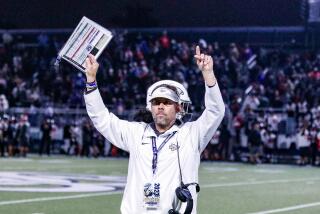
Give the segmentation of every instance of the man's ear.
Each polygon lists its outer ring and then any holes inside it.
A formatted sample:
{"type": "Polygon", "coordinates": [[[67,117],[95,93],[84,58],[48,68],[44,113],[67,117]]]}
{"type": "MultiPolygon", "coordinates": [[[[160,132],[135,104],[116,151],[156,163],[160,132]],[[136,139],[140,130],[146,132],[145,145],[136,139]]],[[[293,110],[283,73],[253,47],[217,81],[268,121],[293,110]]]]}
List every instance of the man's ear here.
{"type": "Polygon", "coordinates": [[[182,106],[179,104],[175,104],[175,109],[177,113],[182,111],[182,106]]]}

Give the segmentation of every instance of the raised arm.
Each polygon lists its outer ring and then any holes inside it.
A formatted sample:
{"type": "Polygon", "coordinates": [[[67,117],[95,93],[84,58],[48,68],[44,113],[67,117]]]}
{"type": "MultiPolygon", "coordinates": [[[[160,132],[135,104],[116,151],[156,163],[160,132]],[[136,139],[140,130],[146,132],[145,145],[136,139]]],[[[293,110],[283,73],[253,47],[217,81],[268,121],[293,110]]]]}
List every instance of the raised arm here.
{"type": "Polygon", "coordinates": [[[133,136],[134,138],[133,130],[137,131],[141,126],[138,125],[138,123],[129,122],[125,120],[121,120],[115,115],[108,110],[104,104],[96,84],[96,76],[99,66],[99,65],[95,58],[91,54],[86,60],[86,75],[87,81],[86,86],[86,90],[84,98],[86,105],[87,112],[95,127],[99,132],[113,144],[122,149],[130,152],[133,144],[133,136]]]}
{"type": "Polygon", "coordinates": [[[196,143],[194,144],[199,151],[202,152],[214,134],[221,122],[224,116],[225,108],[221,93],[214,74],[213,67],[213,60],[211,56],[204,54],[200,52],[200,48],[198,45],[196,48],[196,52],[194,56],[198,67],[201,71],[205,82],[206,87],[205,98],[205,109],[201,116],[194,122],[192,123],[191,128],[192,131],[197,138],[196,143]]]}

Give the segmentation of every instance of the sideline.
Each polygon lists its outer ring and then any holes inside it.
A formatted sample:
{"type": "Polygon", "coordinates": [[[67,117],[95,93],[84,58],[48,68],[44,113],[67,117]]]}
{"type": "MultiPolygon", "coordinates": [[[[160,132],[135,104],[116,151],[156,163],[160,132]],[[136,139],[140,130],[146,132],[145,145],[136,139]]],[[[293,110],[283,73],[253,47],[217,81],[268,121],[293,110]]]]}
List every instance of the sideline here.
{"type": "Polygon", "coordinates": [[[26,199],[18,200],[4,201],[0,202],[0,206],[16,204],[20,204],[36,202],[44,201],[63,200],[72,199],[83,198],[92,197],[109,195],[120,194],[123,192],[121,191],[117,191],[113,192],[97,193],[86,194],[82,194],[67,196],[46,197],[40,198],[26,199]]]}
{"type": "Polygon", "coordinates": [[[320,206],[320,202],[315,202],[313,203],[303,204],[295,206],[288,207],[277,209],[263,211],[252,213],[247,213],[250,214],[267,214],[278,213],[283,212],[296,210],[301,209],[307,208],[311,207],[320,206]]]}
{"type": "Polygon", "coordinates": [[[240,186],[251,185],[265,184],[280,183],[300,182],[313,181],[315,181],[320,180],[320,178],[319,177],[315,177],[313,178],[309,178],[291,179],[285,179],[271,180],[259,181],[241,182],[229,183],[211,184],[201,185],[201,187],[209,188],[226,187],[240,186]]]}

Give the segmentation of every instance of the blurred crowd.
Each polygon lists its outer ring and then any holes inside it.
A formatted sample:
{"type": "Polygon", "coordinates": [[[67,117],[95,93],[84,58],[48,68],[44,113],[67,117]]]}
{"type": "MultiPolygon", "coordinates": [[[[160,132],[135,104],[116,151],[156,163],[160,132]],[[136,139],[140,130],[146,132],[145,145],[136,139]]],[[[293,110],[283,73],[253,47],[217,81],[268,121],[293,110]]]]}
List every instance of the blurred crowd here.
{"type": "MultiPolygon", "coordinates": [[[[268,49],[260,46],[251,46],[247,43],[243,44],[238,43],[224,44],[203,39],[192,41],[175,38],[166,33],[146,35],[122,31],[114,32],[115,36],[105,52],[99,59],[100,67],[98,74],[98,84],[104,101],[117,115],[123,115],[126,111],[145,106],[146,91],[149,85],[156,81],[163,79],[173,79],[183,84],[188,90],[192,103],[191,111],[197,116],[204,108],[203,99],[204,89],[202,76],[196,68],[193,57],[195,48],[197,44],[208,54],[213,56],[215,64],[214,68],[217,79],[227,107],[226,116],[223,123],[204,154],[204,159],[226,160],[237,159],[237,152],[234,148],[249,147],[250,162],[259,162],[259,153],[272,154],[274,150],[280,149],[276,142],[281,134],[288,138],[292,136],[302,136],[295,146],[301,148],[300,144],[311,149],[304,154],[318,154],[320,150],[320,107],[319,103],[320,95],[320,52],[307,50],[291,50],[287,48],[280,47],[268,49]],[[303,141],[303,136],[307,142],[303,141]]],[[[83,108],[84,104],[82,96],[85,80],[83,74],[64,62],[59,68],[54,66],[55,59],[64,41],[57,39],[54,35],[38,34],[36,46],[21,45],[19,38],[4,32],[2,36],[2,46],[0,46],[0,112],[5,112],[11,107],[64,107],[83,108]]],[[[298,162],[305,164],[305,159],[301,158],[298,162]]]]}
{"type": "Polygon", "coordinates": [[[116,157],[121,156],[128,156],[128,154],[119,150],[113,146],[99,133],[95,129],[89,119],[80,120],[76,122],[68,123],[64,125],[60,126],[56,124],[53,118],[45,117],[37,131],[39,134],[37,138],[31,136],[31,128],[28,117],[25,113],[18,117],[12,116],[10,117],[6,114],[1,117],[0,126],[0,157],[26,157],[30,149],[34,153],[38,153],[39,156],[45,155],[50,156],[52,153],[57,154],[62,154],[70,156],[87,157],[101,157],[112,156],[116,157]],[[61,129],[61,136],[57,138],[57,133],[58,129],[61,129]]]}

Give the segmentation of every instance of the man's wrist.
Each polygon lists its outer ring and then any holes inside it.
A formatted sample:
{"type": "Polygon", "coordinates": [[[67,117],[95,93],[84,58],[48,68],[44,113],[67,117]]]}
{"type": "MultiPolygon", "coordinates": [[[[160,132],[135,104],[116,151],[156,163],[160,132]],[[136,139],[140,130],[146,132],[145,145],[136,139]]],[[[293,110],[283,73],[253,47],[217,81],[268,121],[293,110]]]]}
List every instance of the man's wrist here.
{"type": "Polygon", "coordinates": [[[96,77],[86,76],[86,82],[96,82],[96,77]]]}
{"type": "Polygon", "coordinates": [[[90,82],[87,81],[86,84],[86,92],[92,91],[98,88],[97,82],[96,81],[90,82]]]}
{"type": "Polygon", "coordinates": [[[86,87],[97,87],[97,82],[96,81],[88,82],[87,80],[86,85],[86,87]]]}
{"type": "Polygon", "coordinates": [[[211,88],[215,86],[217,82],[216,78],[214,78],[214,81],[209,84],[206,85],[210,88],[211,88]]]}
{"type": "Polygon", "coordinates": [[[205,84],[209,87],[211,87],[215,86],[217,81],[215,77],[214,72],[215,71],[211,70],[209,71],[204,71],[203,73],[203,77],[205,81],[205,84]]]}

